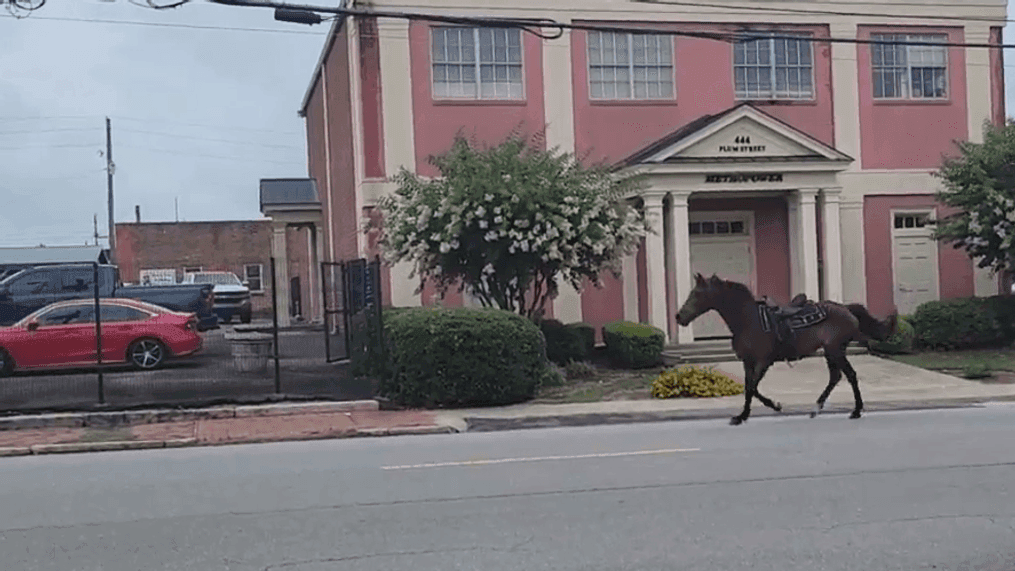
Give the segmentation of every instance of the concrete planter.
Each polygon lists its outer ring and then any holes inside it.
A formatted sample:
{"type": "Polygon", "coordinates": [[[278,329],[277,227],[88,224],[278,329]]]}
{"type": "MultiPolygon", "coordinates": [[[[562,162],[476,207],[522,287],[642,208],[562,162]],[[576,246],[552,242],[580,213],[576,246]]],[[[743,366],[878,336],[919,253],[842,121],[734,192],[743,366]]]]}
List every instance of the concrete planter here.
{"type": "Polygon", "coordinates": [[[227,334],[226,338],[230,343],[235,369],[239,372],[261,372],[266,368],[268,360],[273,356],[273,336],[261,333],[251,332],[249,333],[237,333],[227,334]]]}

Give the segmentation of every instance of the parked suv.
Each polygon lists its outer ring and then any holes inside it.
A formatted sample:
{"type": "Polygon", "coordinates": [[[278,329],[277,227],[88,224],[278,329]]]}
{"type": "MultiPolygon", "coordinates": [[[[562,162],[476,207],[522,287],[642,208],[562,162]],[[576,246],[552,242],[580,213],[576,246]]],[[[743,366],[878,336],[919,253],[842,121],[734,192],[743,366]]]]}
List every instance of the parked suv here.
{"type": "Polygon", "coordinates": [[[214,311],[223,323],[230,323],[233,316],[238,315],[242,323],[250,323],[252,315],[251,296],[247,283],[243,282],[232,272],[194,272],[186,274],[183,284],[212,284],[214,288],[214,311]]]}

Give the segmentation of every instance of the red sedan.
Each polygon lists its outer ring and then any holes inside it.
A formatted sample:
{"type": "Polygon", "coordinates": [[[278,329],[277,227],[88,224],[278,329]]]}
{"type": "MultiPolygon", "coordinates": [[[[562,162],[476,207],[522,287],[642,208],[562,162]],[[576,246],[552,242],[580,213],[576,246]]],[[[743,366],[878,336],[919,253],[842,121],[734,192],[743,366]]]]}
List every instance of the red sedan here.
{"type": "MultiPolygon", "coordinates": [[[[80,299],[55,303],[36,311],[10,327],[0,327],[0,377],[9,375],[16,369],[57,368],[92,366],[97,364],[95,301],[80,299]]],[[[189,355],[201,350],[203,341],[196,329],[197,319],[194,313],[177,312],[138,300],[112,298],[101,300],[102,364],[130,364],[139,369],[146,370],[158,368],[169,358],[189,355]]]]}

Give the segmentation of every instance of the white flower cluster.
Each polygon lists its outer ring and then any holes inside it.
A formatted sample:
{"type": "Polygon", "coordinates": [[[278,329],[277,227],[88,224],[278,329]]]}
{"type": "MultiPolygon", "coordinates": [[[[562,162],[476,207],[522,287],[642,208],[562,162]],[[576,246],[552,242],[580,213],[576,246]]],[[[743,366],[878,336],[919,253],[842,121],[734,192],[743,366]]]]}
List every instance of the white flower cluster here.
{"type": "Polygon", "coordinates": [[[397,193],[381,201],[385,230],[381,239],[388,261],[411,259],[417,262],[418,267],[434,266],[441,255],[460,253],[462,262],[479,269],[482,276],[494,276],[498,270],[490,260],[502,260],[504,255],[490,256],[495,252],[529,255],[560,270],[584,266],[614,269],[617,260],[633,251],[648,228],[634,209],[611,203],[599,192],[592,190],[557,201],[535,200],[515,194],[496,196],[491,193],[454,203],[445,195],[439,202],[425,192],[397,193]],[[462,244],[470,244],[472,249],[467,252],[462,251],[462,244]]]}

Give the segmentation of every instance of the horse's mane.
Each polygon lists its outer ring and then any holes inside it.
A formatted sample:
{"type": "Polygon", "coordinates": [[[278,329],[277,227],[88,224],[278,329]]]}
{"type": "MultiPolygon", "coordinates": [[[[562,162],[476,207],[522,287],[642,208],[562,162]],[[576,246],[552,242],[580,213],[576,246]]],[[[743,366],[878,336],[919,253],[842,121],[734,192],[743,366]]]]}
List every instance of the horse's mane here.
{"type": "Polygon", "coordinates": [[[754,301],[754,295],[752,291],[745,285],[738,282],[726,280],[721,280],[726,288],[733,290],[744,295],[754,301]]]}

